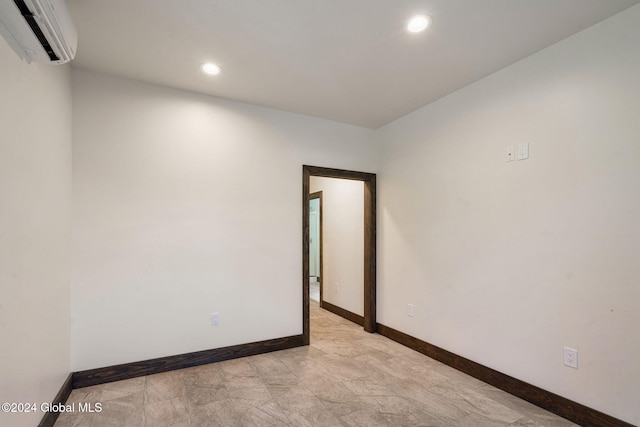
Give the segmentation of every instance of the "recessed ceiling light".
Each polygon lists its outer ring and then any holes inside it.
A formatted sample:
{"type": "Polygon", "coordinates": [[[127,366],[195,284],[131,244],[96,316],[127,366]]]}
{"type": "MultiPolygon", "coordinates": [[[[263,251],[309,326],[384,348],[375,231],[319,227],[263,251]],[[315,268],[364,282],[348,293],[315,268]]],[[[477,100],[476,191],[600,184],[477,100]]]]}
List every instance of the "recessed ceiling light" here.
{"type": "Polygon", "coordinates": [[[221,67],[215,64],[211,63],[204,63],[201,68],[204,73],[211,75],[216,75],[220,74],[221,70],[221,67]]]}
{"type": "Polygon", "coordinates": [[[426,29],[432,22],[432,17],[427,15],[416,15],[410,19],[407,25],[407,30],[414,33],[420,32],[426,29]]]}

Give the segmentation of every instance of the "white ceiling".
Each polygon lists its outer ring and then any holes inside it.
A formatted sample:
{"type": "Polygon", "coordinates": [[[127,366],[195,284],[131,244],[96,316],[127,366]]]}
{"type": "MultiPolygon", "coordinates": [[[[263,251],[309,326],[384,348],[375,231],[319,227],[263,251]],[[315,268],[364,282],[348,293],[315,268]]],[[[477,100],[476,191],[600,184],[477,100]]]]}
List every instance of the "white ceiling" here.
{"type": "Polygon", "coordinates": [[[571,35],[635,4],[640,0],[67,0],[79,34],[78,54],[74,66],[130,78],[372,128],[377,128],[571,35]],[[404,27],[409,17],[418,12],[433,16],[433,26],[422,34],[409,34],[404,27]],[[199,66],[208,60],[223,66],[223,74],[212,78],[201,73],[199,66]]]}

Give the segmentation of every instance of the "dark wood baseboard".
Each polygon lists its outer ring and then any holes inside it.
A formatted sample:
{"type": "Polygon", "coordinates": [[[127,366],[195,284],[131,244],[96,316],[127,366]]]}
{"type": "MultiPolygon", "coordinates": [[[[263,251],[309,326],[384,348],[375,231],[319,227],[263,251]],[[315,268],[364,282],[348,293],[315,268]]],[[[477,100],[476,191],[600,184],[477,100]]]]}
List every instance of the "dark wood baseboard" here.
{"type": "Polygon", "coordinates": [[[378,323],[377,332],[384,336],[467,374],[482,381],[547,410],[584,427],[634,427],[633,425],[550,392],[482,365],[394,329],[378,323]]]}
{"type": "Polygon", "coordinates": [[[77,372],[73,373],[73,389],[116,381],[159,373],[243,357],[251,356],[281,350],[297,347],[304,345],[303,335],[297,335],[288,337],[226,347],[154,359],[77,372]]]}
{"type": "Polygon", "coordinates": [[[344,318],[361,326],[364,326],[364,317],[344,309],[325,301],[320,301],[320,307],[335,314],[344,318]]]}
{"type": "MultiPolygon", "coordinates": [[[[69,374],[66,379],[62,386],[53,400],[51,405],[61,405],[65,404],[72,390],[73,380],[73,374],[69,374]]],[[[60,413],[58,412],[46,412],[37,427],[53,427],[60,413]]]]}

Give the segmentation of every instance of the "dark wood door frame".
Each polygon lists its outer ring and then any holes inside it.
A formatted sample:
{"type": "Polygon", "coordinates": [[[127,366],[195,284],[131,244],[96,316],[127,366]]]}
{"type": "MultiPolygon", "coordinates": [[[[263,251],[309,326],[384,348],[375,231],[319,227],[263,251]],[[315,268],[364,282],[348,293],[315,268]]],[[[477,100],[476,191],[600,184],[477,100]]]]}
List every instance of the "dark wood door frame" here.
{"type": "Polygon", "coordinates": [[[320,232],[318,249],[319,251],[319,303],[321,307],[323,303],[323,279],[324,275],[323,266],[323,228],[322,224],[323,218],[323,191],[320,191],[309,194],[309,200],[319,199],[319,226],[320,232]]]}
{"type": "Polygon", "coordinates": [[[363,181],[364,185],[364,331],[371,332],[376,332],[376,174],[313,166],[303,165],[303,205],[302,209],[303,219],[303,239],[302,243],[303,259],[303,338],[304,344],[309,344],[310,336],[309,305],[309,223],[310,177],[313,176],[363,181]]]}

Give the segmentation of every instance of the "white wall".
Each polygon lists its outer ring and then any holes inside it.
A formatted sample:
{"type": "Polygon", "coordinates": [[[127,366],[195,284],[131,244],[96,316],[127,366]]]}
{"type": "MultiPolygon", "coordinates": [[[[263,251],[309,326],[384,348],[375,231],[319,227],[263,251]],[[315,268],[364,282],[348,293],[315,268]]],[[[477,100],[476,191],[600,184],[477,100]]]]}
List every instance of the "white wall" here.
{"type": "Polygon", "coordinates": [[[302,334],[302,256],[301,252],[302,164],[369,171],[375,171],[373,155],[368,154],[371,130],[156,86],[74,69],[72,76],[73,98],[73,244],[72,363],[73,371],[293,335],[302,334]],[[221,324],[213,328],[208,320],[213,311],[221,314],[221,324]]]}
{"type": "Polygon", "coordinates": [[[322,207],[323,245],[323,300],[359,315],[364,315],[364,183],[359,181],[311,176],[310,181],[310,192],[323,191],[322,207]],[[336,284],[340,285],[336,292],[336,284]]]}
{"type": "MultiPolygon", "coordinates": [[[[71,189],[71,114],[70,75],[68,67],[30,64],[23,63],[0,37],[0,350],[0,402],[51,402],[70,372],[70,266],[69,253],[71,189]]],[[[8,414],[0,412],[0,426],[35,426],[44,414],[39,412],[28,414],[8,414]]]]}
{"type": "Polygon", "coordinates": [[[309,248],[309,276],[317,278],[321,274],[320,267],[320,203],[320,199],[311,199],[309,209],[309,239],[310,243],[309,248]]]}
{"type": "Polygon", "coordinates": [[[378,321],[475,361],[634,424],[640,424],[638,401],[640,394],[640,308],[640,119],[640,5],[616,16],[382,128],[377,136],[386,147],[379,175],[379,270],[378,321]],[[530,160],[504,163],[504,147],[530,142],[530,160]],[[563,345],[579,349],[579,370],[562,366],[563,345]],[[415,318],[406,316],[408,303],[415,304],[415,318]]]}

